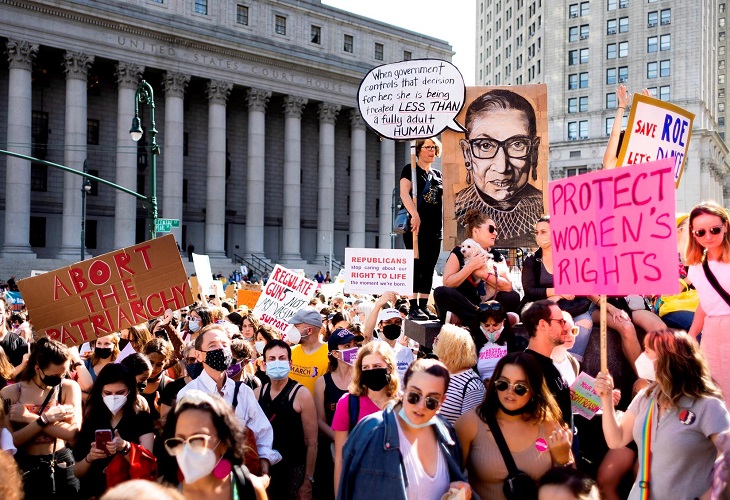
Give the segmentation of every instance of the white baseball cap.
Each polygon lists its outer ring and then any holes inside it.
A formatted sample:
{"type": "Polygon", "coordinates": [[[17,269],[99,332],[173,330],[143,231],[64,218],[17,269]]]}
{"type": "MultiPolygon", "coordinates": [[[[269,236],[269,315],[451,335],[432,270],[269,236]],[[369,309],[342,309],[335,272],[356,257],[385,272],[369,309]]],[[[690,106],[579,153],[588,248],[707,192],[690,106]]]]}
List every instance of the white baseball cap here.
{"type": "Polygon", "coordinates": [[[393,308],[388,308],[380,311],[377,322],[379,323],[385,321],[396,318],[399,319],[403,319],[400,313],[397,309],[393,308]]]}

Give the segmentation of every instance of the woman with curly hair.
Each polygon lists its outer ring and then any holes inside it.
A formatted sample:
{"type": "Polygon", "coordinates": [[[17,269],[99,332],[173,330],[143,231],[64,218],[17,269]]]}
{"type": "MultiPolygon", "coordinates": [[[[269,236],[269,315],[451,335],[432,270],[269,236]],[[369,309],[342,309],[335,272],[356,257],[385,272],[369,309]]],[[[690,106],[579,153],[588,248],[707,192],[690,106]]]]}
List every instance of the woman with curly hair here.
{"type": "Polygon", "coordinates": [[[536,483],[531,485],[536,498],[537,482],[543,474],[554,466],[565,466],[574,463],[571,450],[572,434],[563,424],[559,407],[547,386],[539,363],[531,353],[520,352],[508,354],[499,361],[488,385],[485,401],[474,410],[459,417],[455,425],[456,432],[462,444],[463,459],[468,471],[469,483],[481,498],[504,499],[503,485],[508,475],[508,470],[495,439],[495,429],[499,429],[518,469],[528,475],[536,483]]]}
{"type": "MultiPolygon", "coordinates": [[[[267,498],[265,490],[266,486],[261,479],[250,474],[244,463],[249,446],[243,427],[234,414],[230,405],[217,395],[212,395],[196,390],[191,390],[178,400],[174,410],[168,416],[162,436],[165,448],[170,456],[175,457],[183,479],[182,492],[186,499],[228,499],[233,498],[262,500],[267,498]]],[[[178,483],[178,474],[174,473],[165,478],[172,483],[178,483]]]]}
{"type": "Polygon", "coordinates": [[[241,333],[244,339],[253,345],[256,339],[255,338],[260,326],[260,323],[258,319],[252,311],[248,311],[248,313],[243,316],[241,326],[241,333]]]}
{"type": "Polygon", "coordinates": [[[625,446],[633,439],[638,446],[640,471],[629,495],[629,499],[637,499],[648,493],[647,498],[677,498],[678,492],[685,498],[709,498],[712,481],[713,465],[718,454],[717,435],[730,428],[730,418],[719,388],[712,379],[708,365],[696,341],[685,332],[670,330],[648,332],[644,340],[645,349],[636,362],[638,370],[647,373],[655,381],[636,395],[619,422],[614,411],[605,410],[612,407],[613,378],[608,374],[598,373],[594,388],[601,398],[604,410],[602,420],[603,430],[608,446],[613,449],[625,446]],[[644,449],[645,436],[649,437],[650,447],[644,449]]]}

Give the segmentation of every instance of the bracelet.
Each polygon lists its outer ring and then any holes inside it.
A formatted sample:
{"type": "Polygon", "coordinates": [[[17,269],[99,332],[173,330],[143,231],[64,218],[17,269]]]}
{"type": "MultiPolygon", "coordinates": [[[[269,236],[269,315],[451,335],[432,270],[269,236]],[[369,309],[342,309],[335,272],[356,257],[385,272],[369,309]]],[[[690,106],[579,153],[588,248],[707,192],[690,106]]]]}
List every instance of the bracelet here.
{"type": "Polygon", "coordinates": [[[625,106],[617,106],[617,109],[625,109],[625,106]]]}
{"type": "Polygon", "coordinates": [[[312,484],[314,484],[315,480],[313,476],[309,475],[305,475],[305,479],[307,480],[312,484]]]}
{"type": "Polygon", "coordinates": [[[131,443],[128,441],[126,441],[126,443],[124,447],[119,453],[123,456],[124,456],[128,455],[131,449],[131,443]]]}
{"type": "Polygon", "coordinates": [[[50,422],[44,419],[44,415],[40,415],[36,420],[36,422],[41,428],[45,428],[50,422]]]}
{"type": "Polygon", "coordinates": [[[89,464],[93,463],[88,459],[88,453],[87,456],[84,457],[84,460],[88,462],[89,464]]]}

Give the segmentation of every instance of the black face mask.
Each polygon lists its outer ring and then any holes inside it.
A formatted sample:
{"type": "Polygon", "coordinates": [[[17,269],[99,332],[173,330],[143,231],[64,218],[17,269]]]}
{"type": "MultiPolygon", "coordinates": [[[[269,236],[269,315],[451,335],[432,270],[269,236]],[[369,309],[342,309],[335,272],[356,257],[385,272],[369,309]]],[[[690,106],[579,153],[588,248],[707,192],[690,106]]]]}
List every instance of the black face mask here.
{"type": "Polygon", "coordinates": [[[95,347],[94,352],[96,356],[97,357],[101,359],[108,359],[112,354],[112,348],[96,348],[95,347]]]}
{"type": "Polygon", "coordinates": [[[63,377],[59,375],[44,375],[41,371],[40,379],[42,383],[48,387],[54,387],[60,385],[62,381],[63,377]]]}
{"type": "Polygon", "coordinates": [[[382,332],[386,339],[391,340],[395,340],[399,338],[401,333],[401,326],[394,324],[387,325],[383,325],[382,332]]]}
{"type": "Polygon", "coordinates": [[[216,371],[221,372],[225,371],[232,363],[233,356],[230,348],[223,348],[207,351],[206,354],[205,364],[206,364],[216,371]]]}
{"type": "Polygon", "coordinates": [[[147,386],[147,382],[145,381],[146,382],[141,382],[137,383],[138,392],[143,392],[147,386]]]}
{"type": "Polygon", "coordinates": [[[199,363],[193,363],[189,364],[186,364],[185,367],[187,374],[193,379],[195,379],[202,373],[203,369],[203,365],[199,363]]]}
{"type": "Polygon", "coordinates": [[[373,369],[362,371],[360,379],[362,384],[366,386],[369,389],[375,391],[379,391],[388,385],[391,379],[391,375],[388,373],[386,368],[377,368],[373,369]]]}
{"type": "Polygon", "coordinates": [[[521,415],[525,413],[531,413],[534,409],[534,403],[531,399],[530,401],[520,408],[515,410],[510,410],[504,407],[501,402],[498,401],[499,408],[506,414],[510,416],[514,416],[521,415]]]}

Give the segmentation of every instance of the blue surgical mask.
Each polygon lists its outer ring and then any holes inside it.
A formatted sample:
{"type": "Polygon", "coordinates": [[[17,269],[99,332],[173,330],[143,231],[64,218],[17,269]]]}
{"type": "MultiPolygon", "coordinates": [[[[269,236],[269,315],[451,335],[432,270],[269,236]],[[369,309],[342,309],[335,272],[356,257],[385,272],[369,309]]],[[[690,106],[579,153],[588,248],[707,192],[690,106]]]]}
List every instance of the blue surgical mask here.
{"type": "Polygon", "coordinates": [[[288,377],[290,370],[290,364],[288,360],[275,360],[271,361],[266,361],[266,373],[269,378],[273,380],[282,380],[288,377]]]}
{"type": "Polygon", "coordinates": [[[418,429],[426,427],[432,425],[436,424],[437,420],[436,414],[428,421],[421,424],[415,424],[410,421],[407,416],[403,408],[401,408],[398,413],[398,414],[411,428],[418,429]]]}
{"type": "Polygon", "coordinates": [[[188,330],[194,333],[201,329],[199,321],[195,320],[190,320],[188,323],[188,330]]]}
{"type": "Polygon", "coordinates": [[[500,336],[504,329],[504,323],[501,327],[493,332],[491,332],[483,326],[481,326],[481,329],[483,333],[489,342],[494,343],[498,340],[500,336]]]}

